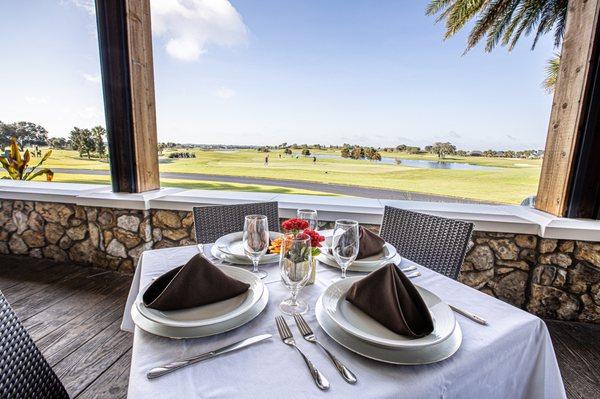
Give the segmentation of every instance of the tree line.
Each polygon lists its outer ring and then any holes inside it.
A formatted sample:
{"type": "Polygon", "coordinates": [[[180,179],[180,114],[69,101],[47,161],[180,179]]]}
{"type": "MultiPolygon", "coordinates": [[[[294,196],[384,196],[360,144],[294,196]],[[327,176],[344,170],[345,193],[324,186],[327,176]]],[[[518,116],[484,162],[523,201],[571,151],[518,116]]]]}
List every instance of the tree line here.
{"type": "Polygon", "coordinates": [[[24,121],[9,123],[0,122],[0,147],[4,148],[10,145],[11,138],[15,137],[20,148],[28,146],[48,146],[58,149],[65,149],[69,148],[78,151],[81,157],[85,156],[89,158],[94,156],[103,158],[107,156],[107,149],[105,144],[106,132],[105,128],[101,126],[97,126],[90,128],[84,128],[74,127],[71,131],[68,139],[61,137],[49,137],[49,133],[43,126],[30,122],[24,121]]]}

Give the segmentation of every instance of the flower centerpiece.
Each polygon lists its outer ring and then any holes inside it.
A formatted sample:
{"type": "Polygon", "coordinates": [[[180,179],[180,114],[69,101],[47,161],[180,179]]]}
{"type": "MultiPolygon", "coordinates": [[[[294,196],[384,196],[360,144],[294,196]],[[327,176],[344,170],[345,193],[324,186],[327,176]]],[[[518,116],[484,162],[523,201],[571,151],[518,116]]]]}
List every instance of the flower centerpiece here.
{"type": "Polygon", "coordinates": [[[293,218],[287,220],[282,223],[282,228],[285,232],[285,234],[271,241],[269,248],[270,253],[281,253],[283,244],[285,241],[285,237],[296,237],[303,235],[310,238],[312,260],[313,264],[312,265],[311,278],[309,279],[309,283],[314,283],[316,272],[316,258],[321,252],[322,243],[326,238],[317,232],[309,228],[309,223],[305,220],[297,218],[293,218]]]}

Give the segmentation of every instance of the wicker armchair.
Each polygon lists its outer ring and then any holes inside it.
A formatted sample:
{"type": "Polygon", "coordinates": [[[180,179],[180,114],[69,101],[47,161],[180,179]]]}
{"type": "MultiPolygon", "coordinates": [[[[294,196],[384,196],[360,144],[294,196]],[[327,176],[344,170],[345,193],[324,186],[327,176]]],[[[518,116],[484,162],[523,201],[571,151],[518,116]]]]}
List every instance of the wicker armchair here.
{"type": "Polygon", "coordinates": [[[462,265],[473,227],[472,223],[419,213],[386,206],[384,212],[380,236],[396,247],[400,255],[432,270],[456,280],[462,265]]]}
{"type": "Polygon", "coordinates": [[[245,215],[258,214],[267,215],[270,231],[280,231],[279,223],[278,206],[278,202],[266,202],[264,203],[254,203],[234,205],[217,206],[197,207],[193,207],[195,224],[196,240],[197,243],[213,243],[220,237],[226,234],[243,230],[245,215]]]}
{"type": "Polygon", "coordinates": [[[69,398],[68,394],[58,378],[16,316],[3,294],[0,291],[0,398],[69,398]]]}

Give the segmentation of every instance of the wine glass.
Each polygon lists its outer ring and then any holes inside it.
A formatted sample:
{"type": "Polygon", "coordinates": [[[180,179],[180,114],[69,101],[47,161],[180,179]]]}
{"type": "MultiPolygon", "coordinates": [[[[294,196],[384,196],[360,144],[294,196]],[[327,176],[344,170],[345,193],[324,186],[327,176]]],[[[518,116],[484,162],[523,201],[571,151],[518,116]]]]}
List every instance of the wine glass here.
{"type": "Polygon", "coordinates": [[[252,272],[262,279],[266,277],[268,273],[259,269],[258,267],[260,259],[267,251],[269,244],[269,229],[267,216],[263,215],[249,215],[245,217],[243,236],[243,245],[244,253],[249,257],[252,262],[253,266],[252,272]]]}
{"type": "Polygon", "coordinates": [[[286,236],[282,242],[280,254],[280,270],[283,282],[289,289],[292,296],[280,303],[279,307],[282,312],[289,315],[305,313],[308,309],[307,302],[297,298],[300,291],[309,279],[311,270],[312,255],[311,238],[305,234],[301,233],[295,236],[291,235],[286,236]]]}
{"type": "Polygon", "coordinates": [[[333,255],[340,267],[342,271],[341,279],[346,279],[346,269],[353,263],[357,256],[359,251],[359,225],[357,221],[339,219],[341,220],[336,220],[332,240],[332,249],[333,255]]]}
{"type": "Polygon", "coordinates": [[[309,224],[309,228],[312,230],[316,231],[318,227],[318,219],[317,210],[309,209],[301,209],[297,210],[297,218],[307,221],[309,224]]]}

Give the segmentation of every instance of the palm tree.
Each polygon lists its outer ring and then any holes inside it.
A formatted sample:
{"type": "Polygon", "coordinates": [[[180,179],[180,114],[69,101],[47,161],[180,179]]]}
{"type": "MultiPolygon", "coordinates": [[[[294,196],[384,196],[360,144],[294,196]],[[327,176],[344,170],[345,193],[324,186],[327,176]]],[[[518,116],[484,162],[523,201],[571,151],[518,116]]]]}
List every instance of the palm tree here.
{"type": "MultiPolygon", "coordinates": [[[[532,50],[542,35],[554,31],[554,43],[557,48],[562,41],[566,20],[568,0],[432,0],[425,11],[427,15],[437,15],[437,21],[445,21],[446,30],[445,38],[451,37],[472,20],[476,21],[468,37],[465,52],[469,51],[485,38],[485,50],[490,52],[499,44],[508,47],[509,51],[513,49],[521,37],[533,34],[532,50]]],[[[558,65],[559,57],[553,57],[547,67],[547,78],[543,84],[550,92],[556,80],[552,75],[554,71],[558,72],[558,65]]]]}
{"type": "Polygon", "coordinates": [[[546,77],[542,83],[542,87],[549,93],[553,92],[557,79],[560,67],[560,53],[555,53],[553,57],[548,60],[546,67],[546,77]]]}

